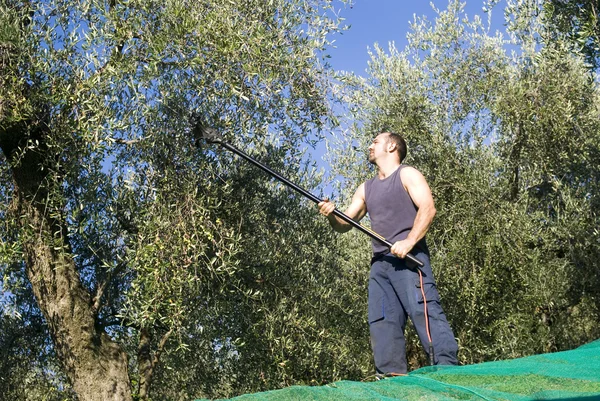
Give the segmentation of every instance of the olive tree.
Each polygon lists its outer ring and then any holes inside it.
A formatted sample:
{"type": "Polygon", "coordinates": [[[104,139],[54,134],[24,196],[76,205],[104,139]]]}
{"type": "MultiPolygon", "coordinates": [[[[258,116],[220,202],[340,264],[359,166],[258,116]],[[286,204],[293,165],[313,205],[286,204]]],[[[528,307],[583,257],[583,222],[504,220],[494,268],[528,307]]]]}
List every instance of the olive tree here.
{"type": "MultiPolygon", "coordinates": [[[[239,220],[229,219],[221,204],[223,197],[237,195],[225,182],[239,172],[213,149],[204,145],[196,135],[198,123],[212,125],[226,133],[231,141],[259,149],[274,135],[276,147],[298,148],[312,129],[318,130],[326,120],[324,69],[319,58],[337,24],[332,2],[326,1],[125,1],[25,1],[1,0],[0,5],[0,174],[2,181],[0,213],[4,221],[0,235],[0,265],[8,290],[11,282],[32,292],[51,337],[53,351],[79,398],[93,400],[147,398],[154,375],[164,354],[174,349],[184,350],[190,332],[225,323],[215,313],[218,299],[232,276],[241,271],[239,220]]],[[[208,355],[222,345],[212,342],[203,347],[208,355]]],[[[300,157],[291,158],[291,169],[299,165],[300,157]]]]}

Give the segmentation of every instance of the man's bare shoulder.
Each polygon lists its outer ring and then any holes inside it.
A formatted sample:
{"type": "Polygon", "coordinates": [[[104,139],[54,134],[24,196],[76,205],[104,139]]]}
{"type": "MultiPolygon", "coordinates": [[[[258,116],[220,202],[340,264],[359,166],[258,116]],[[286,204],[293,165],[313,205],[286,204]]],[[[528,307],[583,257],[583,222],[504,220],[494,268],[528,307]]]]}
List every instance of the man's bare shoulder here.
{"type": "Polygon", "coordinates": [[[401,178],[410,178],[414,177],[418,178],[423,177],[423,174],[418,170],[415,167],[407,165],[404,165],[403,167],[399,169],[399,173],[401,178]]]}
{"type": "Polygon", "coordinates": [[[356,198],[357,197],[362,200],[364,201],[365,197],[365,182],[364,182],[360,184],[356,190],[355,193],[354,197],[356,198]]]}

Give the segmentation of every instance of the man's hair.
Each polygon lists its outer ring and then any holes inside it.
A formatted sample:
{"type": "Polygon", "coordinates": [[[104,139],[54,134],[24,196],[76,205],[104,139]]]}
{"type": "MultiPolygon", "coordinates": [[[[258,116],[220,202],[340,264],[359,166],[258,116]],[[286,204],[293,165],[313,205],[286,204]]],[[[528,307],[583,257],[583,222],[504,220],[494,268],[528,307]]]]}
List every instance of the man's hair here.
{"type": "Polygon", "coordinates": [[[405,141],[403,137],[399,134],[391,132],[385,132],[388,134],[387,143],[391,142],[395,143],[397,147],[397,151],[399,155],[400,160],[401,164],[402,162],[405,158],[407,154],[407,146],[405,141]]]}

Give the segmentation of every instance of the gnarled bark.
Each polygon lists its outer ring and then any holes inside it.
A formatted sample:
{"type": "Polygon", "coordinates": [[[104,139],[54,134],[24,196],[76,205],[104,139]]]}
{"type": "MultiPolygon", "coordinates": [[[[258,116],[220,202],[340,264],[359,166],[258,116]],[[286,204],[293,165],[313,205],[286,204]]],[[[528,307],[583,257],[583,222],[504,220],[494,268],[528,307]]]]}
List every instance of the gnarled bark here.
{"type": "Polygon", "coordinates": [[[0,146],[8,160],[13,163],[12,172],[15,190],[14,202],[23,234],[23,250],[27,274],[39,307],[47,321],[55,349],[76,392],[81,400],[131,400],[131,393],[127,367],[127,355],[97,324],[90,295],[82,284],[68,243],[66,222],[62,216],[61,197],[52,195],[61,189],[60,182],[52,180],[45,165],[49,156],[43,145],[44,134],[37,135],[13,129],[12,131],[0,131],[0,146]],[[19,155],[24,147],[26,138],[38,140],[38,146],[19,155]]]}

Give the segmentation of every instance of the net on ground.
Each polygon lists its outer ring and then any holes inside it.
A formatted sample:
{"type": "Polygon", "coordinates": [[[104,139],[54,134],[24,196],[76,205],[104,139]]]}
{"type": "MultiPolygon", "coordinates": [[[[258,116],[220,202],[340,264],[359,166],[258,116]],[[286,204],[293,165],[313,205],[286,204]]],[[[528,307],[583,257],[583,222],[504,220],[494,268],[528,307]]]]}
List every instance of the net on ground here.
{"type": "Polygon", "coordinates": [[[495,400],[518,401],[549,400],[574,401],[600,401],[600,339],[574,350],[533,356],[507,361],[490,362],[474,365],[451,367],[427,367],[412,372],[407,376],[388,378],[374,382],[362,382],[342,381],[319,387],[295,386],[283,389],[240,396],[231,399],[238,401],[280,401],[303,400],[325,401],[336,400],[434,400],[495,400]]]}

